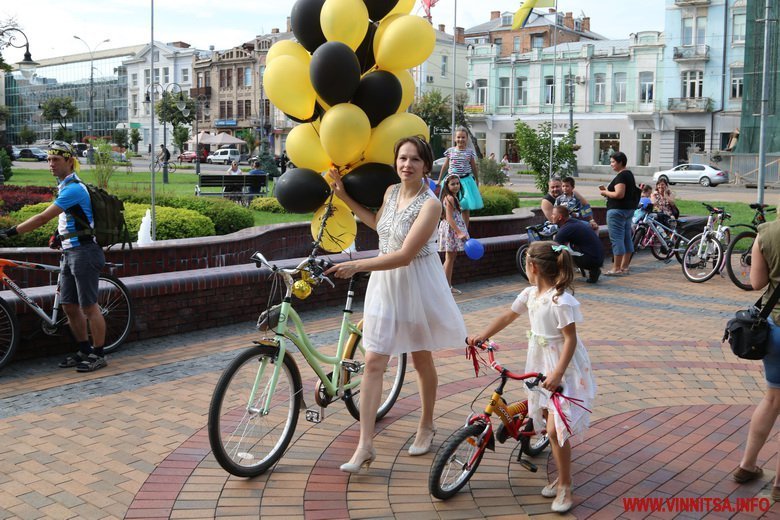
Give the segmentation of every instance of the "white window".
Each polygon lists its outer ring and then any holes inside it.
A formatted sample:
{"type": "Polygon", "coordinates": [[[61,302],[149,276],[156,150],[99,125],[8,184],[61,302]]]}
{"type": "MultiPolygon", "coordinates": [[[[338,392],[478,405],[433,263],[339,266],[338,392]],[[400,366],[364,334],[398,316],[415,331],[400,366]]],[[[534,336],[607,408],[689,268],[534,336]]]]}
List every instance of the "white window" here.
{"type": "Polygon", "coordinates": [[[594,75],[594,104],[605,104],[606,96],[606,75],[602,73],[598,73],[594,75]]]}
{"type": "Polygon", "coordinates": [[[484,106],[487,104],[487,92],[488,94],[487,79],[476,79],[476,104],[484,106]]]}
{"type": "Polygon", "coordinates": [[[682,18],[682,45],[693,45],[694,18],[682,18]]]}
{"type": "Polygon", "coordinates": [[[133,117],[138,115],[138,94],[132,94],[131,108],[133,117]]]}
{"type": "Polygon", "coordinates": [[[684,98],[698,98],[702,97],[703,85],[703,71],[686,71],[682,73],[682,90],[684,98]]]}
{"type": "Polygon", "coordinates": [[[734,14],[733,19],[733,29],[732,42],[745,42],[746,24],[746,14],[742,13],[743,14],[734,14]]]}
{"type": "Polygon", "coordinates": [[[743,68],[731,68],[731,98],[743,98],[743,68]]]}
{"type": "Polygon", "coordinates": [[[575,80],[573,75],[566,75],[564,81],[565,85],[564,100],[564,104],[568,105],[572,105],[575,101],[575,80]]]}
{"type": "Polygon", "coordinates": [[[499,106],[509,106],[510,104],[511,87],[510,86],[510,78],[506,77],[500,77],[499,80],[499,106]]]}
{"type": "Polygon", "coordinates": [[[197,88],[202,88],[204,85],[204,76],[203,72],[198,72],[197,75],[197,84],[196,82],[197,88]]]}
{"type": "Polygon", "coordinates": [[[441,58],[441,76],[446,78],[447,74],[448,60],[448,56],[446,55],[442,55],[441,58]]]}
{"type": "Polygon", "coordinates": [[[622,104],[626,103],[626,97],[627,77],[626,73],[619,72],[614,74],[614,83],[613,102],[618,104],[622,104]]]}
{"type": "Polygon", "coordinates": [[[542,35],[532,35],[531,38],[531,45],[533,49],[542,49],[544,46],[544,36],[542,35]]]}
{"type": "Polygon", "coordinates": [[[640,103],[651,104],[654,98],[653,91],[654,89],[653,72],[640,72],[639,77],[639,90],[640,103]]]}
{"type": "Polygon", "coordinates": [[[160,83],[160,70],[159,68],[155,68],[154,71],[154,82],[156,83],[160,83]]]}
{"type": "Polygon", "coordinates": [[[696,39],[695,43],[699,45],[703,45],[706,41],[707,23],[707,17],[696,17],[696,39]]]}
{"type": "Polygon", "coordinates": [[[600,133],[596,133],[594,141],[595,164],[605,165],[609,165],[611,155],[620,150],[620,133],[612,132],[604,132],[600,133]]]}
{"type": "Polygon", "coordinates": [[[252,86],[252,68],[248,67],[244,67],[244,76],[243,80],[244,82],[244,86],[248,87],[252,86]]]}
{"type": "Polygon", "coordinates": [[[528,104],[528,77],[517,77],[516,80],[516,93],[515,104],[524,106],[528,104]]]}
{"type": "Polygon", "coordinates": [[[545,105],[553,105],[555,100],[555,89],[554,80],[553,76],[545,76],[545,105]]]}
{"type": "Polygon", "coordinates": [[[187,68],[183,68],[181,72],[181,79],[183,83],[188,83],[190,82],[189,75],[189,69],[187,68]]]}
{"type": "Polygon", "coordinates": [[[160,57],[159,51],[154,51],[153,55],[154,57],[154,61],[159,63],[160,57]]]}
{"type": "Polygon", "coordinates": [[[650,164],[652,148],[652,132],[639,132],[637,146],[638,153],[637,160],[637,165],[643,166],[647,166],[650,164]]]}
{"type": "Polygon", "coordinates": [[[138,73],[132,73],[131,76],[131,86],[133,87],[137,87],[138,85],[138,73]]]}
{"type": "Polygon", "coordinates": [[[146,86],[150,85],[150,69],[145,69],[144,72],[144,85],[146,86]]]}
{"type": "Polygon", "coordinates": [[[683,31],[682,38],[682,45],[687,46],[705,43],[707,27],[707,20],[706,16],[701,16],[697,17],[688,17],[682,19],[682,27],[683,31]]]}
{"type": "Polygon", "coordinates": [[[163,67],[163,84],[167,84],[170,83],[170,78],[169,67],[163,67]]]}
{"type": "Polygon", "coordinates": [[[521,37],[514,37],[513,40],[513,52],[515,53],[519,53],[521,49],[521,37]]]}
{"type": "Polygon", "coordinates": [[[502,26],[511,26],[513,22],[513,15],[511,14],[506,14],[502,16],[502,26]]]}
{"type": "Polygon", "coordinates": [[[495,38],[493,42],[495,46],[501,47],[503,42],[502,38],[495,38]]]}

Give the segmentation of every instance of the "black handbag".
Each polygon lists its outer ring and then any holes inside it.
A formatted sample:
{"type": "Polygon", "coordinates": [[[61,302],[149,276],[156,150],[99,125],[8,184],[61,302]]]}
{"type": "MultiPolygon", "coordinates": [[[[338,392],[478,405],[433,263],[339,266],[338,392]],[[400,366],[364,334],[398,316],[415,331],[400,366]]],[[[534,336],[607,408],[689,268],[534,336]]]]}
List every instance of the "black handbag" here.
{"type": "Polygon", "coordinates": [[[767,318],[780,298],[780,285],[777,286],[762,309],[762,302],[763,296],[750,308],[738,311],[733,319],[728,321],[722,341],[728,340],[732,351],[738,358],[753,360],[763,359],[766,355],[769,341],[770,329],[767,318]]]}

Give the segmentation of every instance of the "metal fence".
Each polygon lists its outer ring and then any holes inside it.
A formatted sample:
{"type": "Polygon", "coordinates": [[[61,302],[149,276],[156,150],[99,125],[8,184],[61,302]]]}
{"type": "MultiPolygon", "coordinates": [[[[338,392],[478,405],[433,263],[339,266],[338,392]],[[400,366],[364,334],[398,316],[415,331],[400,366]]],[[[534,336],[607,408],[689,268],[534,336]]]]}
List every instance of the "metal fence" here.
{"type": "MultiPolygon", "coordinates": [[[[729,182],[738,185],[758,185],[758,154],[738,154],[726,152],[719,152],[715,154],[693,154],[692,163],[705,164],[710,164],[725,171],[729,172],[729,182]]],[[[780,154],[766,154],[765,181],[765,186],[780,188],[780,154]]]]}

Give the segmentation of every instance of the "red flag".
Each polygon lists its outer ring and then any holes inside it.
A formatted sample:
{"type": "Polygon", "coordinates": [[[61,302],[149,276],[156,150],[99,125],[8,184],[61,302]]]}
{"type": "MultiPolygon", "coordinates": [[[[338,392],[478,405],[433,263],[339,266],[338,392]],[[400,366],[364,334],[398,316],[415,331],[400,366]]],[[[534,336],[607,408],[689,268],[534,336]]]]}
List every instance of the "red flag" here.
{"type": "Polygon", "coordinates": [[[430,17],[431,16],[430,12],[432,7],[434,7],[438,1],[439,0],[421,0],[422,5],[425,13],[426,13],[426,17],[430,17]]]}

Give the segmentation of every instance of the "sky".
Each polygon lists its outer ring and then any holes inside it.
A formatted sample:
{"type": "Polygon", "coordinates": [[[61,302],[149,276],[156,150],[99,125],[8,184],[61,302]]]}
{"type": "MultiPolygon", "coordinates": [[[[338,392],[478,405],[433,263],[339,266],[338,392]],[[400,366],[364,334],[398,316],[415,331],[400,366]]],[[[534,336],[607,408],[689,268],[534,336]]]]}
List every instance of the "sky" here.
{"type": "MultiPolygon", "coordinates": [[[[142,44],[149,41],[151,36],[151,0],[24,0],[18,1],[4,0],[0,6],[0,20],[14,19],[29,38],[31,55],[35,60],[84,52],[107,38],[111,42],[98,45],[100,49],[142,44]],[[87,43],[74,39],[73,35],[81,36],[87,43]]],[[[154,5],[154,37],[161,42],[184,41],[201,50],[213,45],[218,49],[228,49],[250,40],[256,35],[270,32],[272,28],[286,29],[286,20],[296,0],[233,0],[217,3],[212,0],[155,0],[154,5]]],[[[663,30],[665,0],[650,0],[640,4],[623,0],[558,0],[559,11],[573,13],[575,17],[583,13],[591,18],[591,30],[611,39],[628,38],[630,33],[646,30],[663,30]]],[[[454,10],[457,2],[457,25],[467,28],[489,21],[491,11],[515,11],[523,0],[440,0],[432,10],[433,25],[444,24],[448,33],[452,32],[454,10]]],[[[8,48],[2,51],[6,62],[15,63],[23,58],[23,50],[8,48]]],[[[413,12],[422,13],[419,0],[413,12]]]]}

